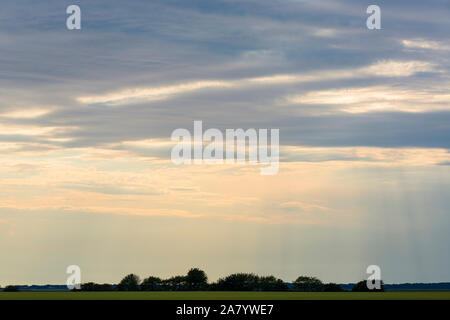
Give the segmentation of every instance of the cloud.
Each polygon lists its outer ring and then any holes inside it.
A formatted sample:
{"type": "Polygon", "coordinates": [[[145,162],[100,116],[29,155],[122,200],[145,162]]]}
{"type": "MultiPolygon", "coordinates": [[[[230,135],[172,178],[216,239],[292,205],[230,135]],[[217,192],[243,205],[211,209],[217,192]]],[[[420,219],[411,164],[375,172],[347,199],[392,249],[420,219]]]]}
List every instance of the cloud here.
{"type": "MultiPolygon", "coordinates": [[[[82,9],[82,31],[69,31],[64,27],[65,9],[72,1],[24,1],[2,0],[0,14],[0,152],[0,219],[17,225],[15,241],[4,241],[10,226],[0,221],[0,251],[13,255],[0,268],[19,283],[39,269],[41,281],[60,282],[53,262],[70,260],[78,253],[85,258],[86,270],[96,270],[98,260],[117,265],[117,272],[104,282],[120,279],[122,267],[116,256],[132,257],[146,250],[138,267],[166,260],[169,251],[174,260],[203,261],[223,275],[223,266],[236,260],[235,268],[259,266],[262,274],[278,269],[280,260],[292,272],[281,271],[289,280],[309,264],[309,271],[344,260],[334,271],[349,280],[366,267],[361,262],[375,259],[402,278],[439,280],[448,276],[448,238],[450,118],[448,90],[450,69],[448,53],[450,20],[448,0],[381,2],[383,30],[368,30],[365,25],[367,5],[357,0],[306,0],[192,1],[178,0],[78,1],[82,9]],[[279,174],[263,178],[257,165],[209,165],[175,166],[170,160],[170,134],[177,128],[192,129],[193,120],[202,120],[205,128],[280,128],[281,158],[279,174]],[[156,250],[148,252],[146,243],[165,243],[156,250]],[[22,244],[32,245],[25,262],[22,244]],[[328,250],[331,242],[337,250],[328,250]]],[[[163,264],[183,268],[179,263],[163,264]]],[[[106,277],[101,273],[91,279],[106,277]]]]}
{"type": "Polygon", "coordinates": [[[357,163],[375,167],[378,166],[397,166],[401,167],[418,166],[428,166],[441,165],[450,159],[450,154],[447,149],[431,148],[388,148],[366,147],[325,147],[289,146],[284,146],[281,150],[281,162],[332,162],[337,165],[338,162],[345,162],[341,165],[345,166],[347,161],[349,166],[357,163]]]}
{"type": "Polygon", "coordinates": [[[55,135],[63,133],[70,131],[78,129],[74,127],[60,126],[42,126],[30,125],[8,124],[4,124],[0,123],[0,135],[12,135],[35,136],[44,136],[55,135]]]}
{"type": "Polygon", "coordinates": [[[318,37],[323,37],[327,38],[328,37],[332,37],[336,36],[339,32],[337,29],[327,28],[319,28],[315,30],[314,29],[313,34],[318,37]]]}
{"type": "Polygon", "coordinates": [[[77,190],[107,194],[112,195],[147,195],[145,196],[152,195],[160,195],[161,193],[154,190],[148,187],[144,189],[144,188],[137,186],[129,185],[125,187],[113,186],[115,185],[101,184],[94,183],[80,183],[69,185],[62,185],[58,187],[61,188],[77,190]]]}
{"type": "Polygon", "coordinates": [[[428,90],[424,89],[413,89],[397,87],[383,86],[376,86],[374,87],[350,88],[334,89],[330,90],[312,91],[302,95],[291,96],[286,98],[288,103],[299,104],[322,104],[335,105],[339,106],[338,110],[350,113],[358,113],[380,111],[428,112],[439,110],[450,110],[450,95],[446,89],[442,89],[432,88],[428,90]]]}
{"type": "Polygon", "coordinates": [[[0,117],[15,119],[29,119],[38,118],[51,112],[51,111],[52,110],[35,108],[36,109],[30,109],[14,110],[9,112],[1,113],[0,112],[0,117]]]}
{"type": "Polygon", "coordinates": [[[442,42],[429,40],[421,39],[412,39],[410,40],[402,40],[401,42],[406,48],[423,49],[446,51],[450,50],[450,46],[442,42]]]}
{"type": "Polygon", "coordinates": [[[132,103],[135,101],[143,100],[150,101],[166,99],[173,95],[192,92],[197,90],[226,87],[230,87],[232,84],[222,81],[200,81],[196,82],[186,83],[162,87],[150,88],[141,88],[129,89],[122,91],[108,94],[104,96],[80,97],[77,100],[82,103],[89,104],[93,104],[118,105],[132,103]]]}
{"type": "Polygon", "coordinates": [[[372,74],[377,76],[392,77],[407,77],[419,72],[427,72],[434,71],[435,65],[432,63],[425,61],[400,61],[385,60],[376,63],[364,69],[368,74],[372,74]]]}
{"type": "Polygon", "coordinates": [[[297,201],[288,201],[280,204],[280,208],[287,209],[293,209],[301,211],[332,211],[331,209],[317,204],[314,204],[297,201]]]}
{"type": "Polygon", "coordinates": [[[168,99],[174,96],[202,90],[225,89],[230,89],[235,88],[240,89],[251,86],[259,86],[280,85],[292,83],[300,83],[320,81],[325,78],[330,79],[340,79],[359,78],[371,76],[386,77],[408,77],[418,72],[433,71],[435,66],[432,63],[420,61],[380,61],[367,67],[363,67],[354,69],[343,69],[315,72],[303,74],[280,74],[258,77],[233,80],[202,80],[158,87],[149,87],[131,88],[109,93],[104,95],[90,96],[82,96],[77,98],[78,102],[91,105],[105,105],[110,106],[125,105],[145,101],[155,101],[168,99]]]}

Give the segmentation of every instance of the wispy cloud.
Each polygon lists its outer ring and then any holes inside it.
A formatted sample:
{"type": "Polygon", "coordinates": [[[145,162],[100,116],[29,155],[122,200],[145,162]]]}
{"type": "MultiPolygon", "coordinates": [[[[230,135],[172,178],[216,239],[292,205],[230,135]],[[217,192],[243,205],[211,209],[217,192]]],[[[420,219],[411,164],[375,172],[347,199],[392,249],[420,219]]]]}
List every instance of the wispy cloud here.
{"type": "Polygon", "coordinates": [[[95,96],[82,96],[77,98],[77,101],[84,104],[96,104],[113,106],[130,104],[145,101],[154,101],[168,99],[174,96],[191,92],[210,89],[224,89],[237,88],[241,89],[245,87],[254,86],[263,86],[280,85],[292,83],[302,83],[319,81],[325,79],[344,80],[344,79],[368,77],[372,76],[379,77],[407,77],[419,72],[434,71],[434,64],[422,61],[381,61],[366,67],[351,69],[344,69],[330,70],[323,72],[315,72],[303,74],[280,74],[258,77],[233,80],[204,80],[157,87],[150,87],[132,88],[95,96]]]}
{"type": "Polygon", "coordinates": [[[3,113],[0,113],[0,117],[6,118],[17,119],[29,119],[38,118],[51,112],[51,110],[47,109],[34,108],[32,109],[18,109],[3,113]]]}
{"type": "Polygon", "coordinates": [[[382,86],[375,87],[349,88],[315,91],[309,92],[305,94],[287,97],[288,103],[299,104],[315,104],[338,105],[340,111],[352,113],[358,113],[380,111],[426,112],[440,110],[450,110],[450,95],[444,87],[440,88],[432,88],[429,90],[382,86]]]}
{"type": "Polygon", "coordinates": [[[26,125],[14,124],[0,123],[0,135],[8,135],[8,136],[12,135],[33,136],[46,136],[55,135],[78,129],[76,127],[58,126],[48,126],[26,125]]]}
{"type": "Polygon", "coordinates": [[[424,49],[435,50],[439,50],[446,51],[450,50],[450,45],[447,44],[442,42],[423,39],[413,39],[409,40],[403,40],[401,41],[403,45],[407,48],[424,49]]]}
{"type": "Polygon", "coordinates": [[[399,61],[388,60],[384,61],[381,61],[370,66],[364,69],[368,73],[376,76],[387,77],[407,77],[419,72],[427,72],[434,71],[435,64],[427,61],[399,61]]]}

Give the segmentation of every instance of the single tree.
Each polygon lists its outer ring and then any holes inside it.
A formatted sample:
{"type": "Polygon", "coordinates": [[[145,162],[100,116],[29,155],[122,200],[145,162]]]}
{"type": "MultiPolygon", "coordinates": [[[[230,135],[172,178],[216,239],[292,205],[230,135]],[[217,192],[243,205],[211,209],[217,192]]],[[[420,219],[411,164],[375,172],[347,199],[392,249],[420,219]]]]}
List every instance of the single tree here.
{"type": "Polygon", "coordinates": [[[126,276],[125,276],[118,285],[117,288],[120,291],[139,291],[139,284],[140,280],[138,276],[134,274],[130,274],[126,276]]]}
{"type": "Polygon", "coordinates": [[[294,290],[299,291],[310,292],[323,291],[324,286],[322,282],[322,281],[315,277],[301,276],[295,280],[293,284],[294,286],[294,290]]]}
{"type": "Polygon", "coordinates": [[[203,270],[196,268],[191,268],[188,272],[185,280],[186,280],[187,289],[190,290],[204,290],[206,289],[208,285],[207,281],[208,279],[206,274],[203,270]]]}
{"type": "Polygon", "coordinates": [[[162,290],[162,279],[161,279],[157,277],[150,276],[142,281],[141,286],[141,290],[146,291],[158,291],[162,290]]]}

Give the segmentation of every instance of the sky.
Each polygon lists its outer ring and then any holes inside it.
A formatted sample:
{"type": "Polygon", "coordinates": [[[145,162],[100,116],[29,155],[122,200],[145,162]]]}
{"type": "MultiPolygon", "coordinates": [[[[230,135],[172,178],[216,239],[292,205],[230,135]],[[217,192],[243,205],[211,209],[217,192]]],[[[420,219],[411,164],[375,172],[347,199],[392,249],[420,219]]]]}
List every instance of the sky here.
{"type": "Polygon", "coordinates": [[[380,265],[382,277],[386,283],[450,281],[450,63],[450,2],[445,0],[419,1],[246,0],[180,1],[51,0],[47,1],[5,0],[0,5],[0,286],[11,284],[65,284],[67,265],[80,265],[83,282],[116,283],[127,273],[165,277],[186,273],[192,266],[204,269],[212,281],[234,272],[253,272],[263,275],[272,274],[289,282],[307,274],[329,282],[355,282],[366,278],[367,265],[380,265]],[[204,129],[275,128],[280,131],[280,163],[277,175],[261,176],[258,164],[176,165],[171,161],[171,133],[179,127],[192,131],[194,120],[202,120],[204,129]],[[82,30],[66,30],[66,7],[75,4],[81,6],[82,30]],[[381,30],[368,30],[366,8],[373,3],[381,7],[381,30]]]}

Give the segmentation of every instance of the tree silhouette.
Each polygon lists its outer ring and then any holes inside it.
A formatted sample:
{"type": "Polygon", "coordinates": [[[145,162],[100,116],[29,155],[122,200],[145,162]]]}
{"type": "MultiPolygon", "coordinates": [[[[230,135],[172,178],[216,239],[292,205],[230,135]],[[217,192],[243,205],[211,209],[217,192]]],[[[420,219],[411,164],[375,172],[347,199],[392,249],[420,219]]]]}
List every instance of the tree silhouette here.
{"type": "Polygon", "coordinates": [[[275,278],[274,276],[261,276],[263,277],[259,277],[258,285],[258,289],[262,291],[287,291],[288,289],[287,285],[285,284],[283,280],[275,278]]]}
{"type": "Polygon", "coordinates": [[[342,287],[337,284],[333,283],[328,283],[324,285],[323,290],[325,292],[341,292],[345,291],[342,287]]]}
{"type": "Polygon", "coordinates": [[[146,291],[159,291],[163,289],[162,286],[162,284],[163,280],[157,277],[151,276],[142,281],[141,286],[141,290],[146,291]]]}
{"type": "Polygon", "coordinates": [[[293,284],[296,291],[312,292],[319,291],[323,291],[324,287],[322,281],[315,277],[301,276],[295,280],[293,284]]]}
{"type": "Polygon", "coordinates": [[[163,285],[166,290],[179,291],[186,290],[187,286],[186,285],[186,277],[184,276],[175,276],[168,279],[162,281],[163,285]]]}
{"type": "Polygon", "coordinates": [[[355,285],[352,289],[353,292],[381,292],[385,291],[384,285],[383,281],[380,280],[381,284],[380,289],[369,289],[367,286],[367,280],[363,280],[355,284],[355,285]]]}
{"type": "MultiPolygon", "coordinates": [[[[113,286],[110,284],[99,284],[91,282],[89,282],[87,283],[81,284],[81,289],[80,291],[113,291],[113,286]]],[[[79,291],[79,290],[74,289],[73,291],[79,291]]]]}
{"type": "Polygon", "coordinates": [[[216,290],[235,291],[254,291],[258,289],[258,283],[259,277],[252,273],[238,273],[236,274],[232,274],[224,278],[218,280],[217,284],[215,286],[216,290]]]}
{"type": "Polygon", "coordinates": [[[19,287],[17,286],[11,285],[6,286],[3,290],[5,292],[17,292],[19,291],[19,287]]]}
{"type": "Polygon", "coordinates": [[[208,278],[207,277],[206,273],[204,271],[197,268],[191,268],[188,272],[186,278],[185,277],[186,285],[188,290],[201,290],[206,288],[208,284],[207,283],[208,278]]]}
{"type": "Polygon", "coordinates": [[[125,276],[118,285],[117,287],[119,291],[139,291],[139,284],[140,280],[138,276],[134,274],[130,274],[126,276],[125,276]]]}

